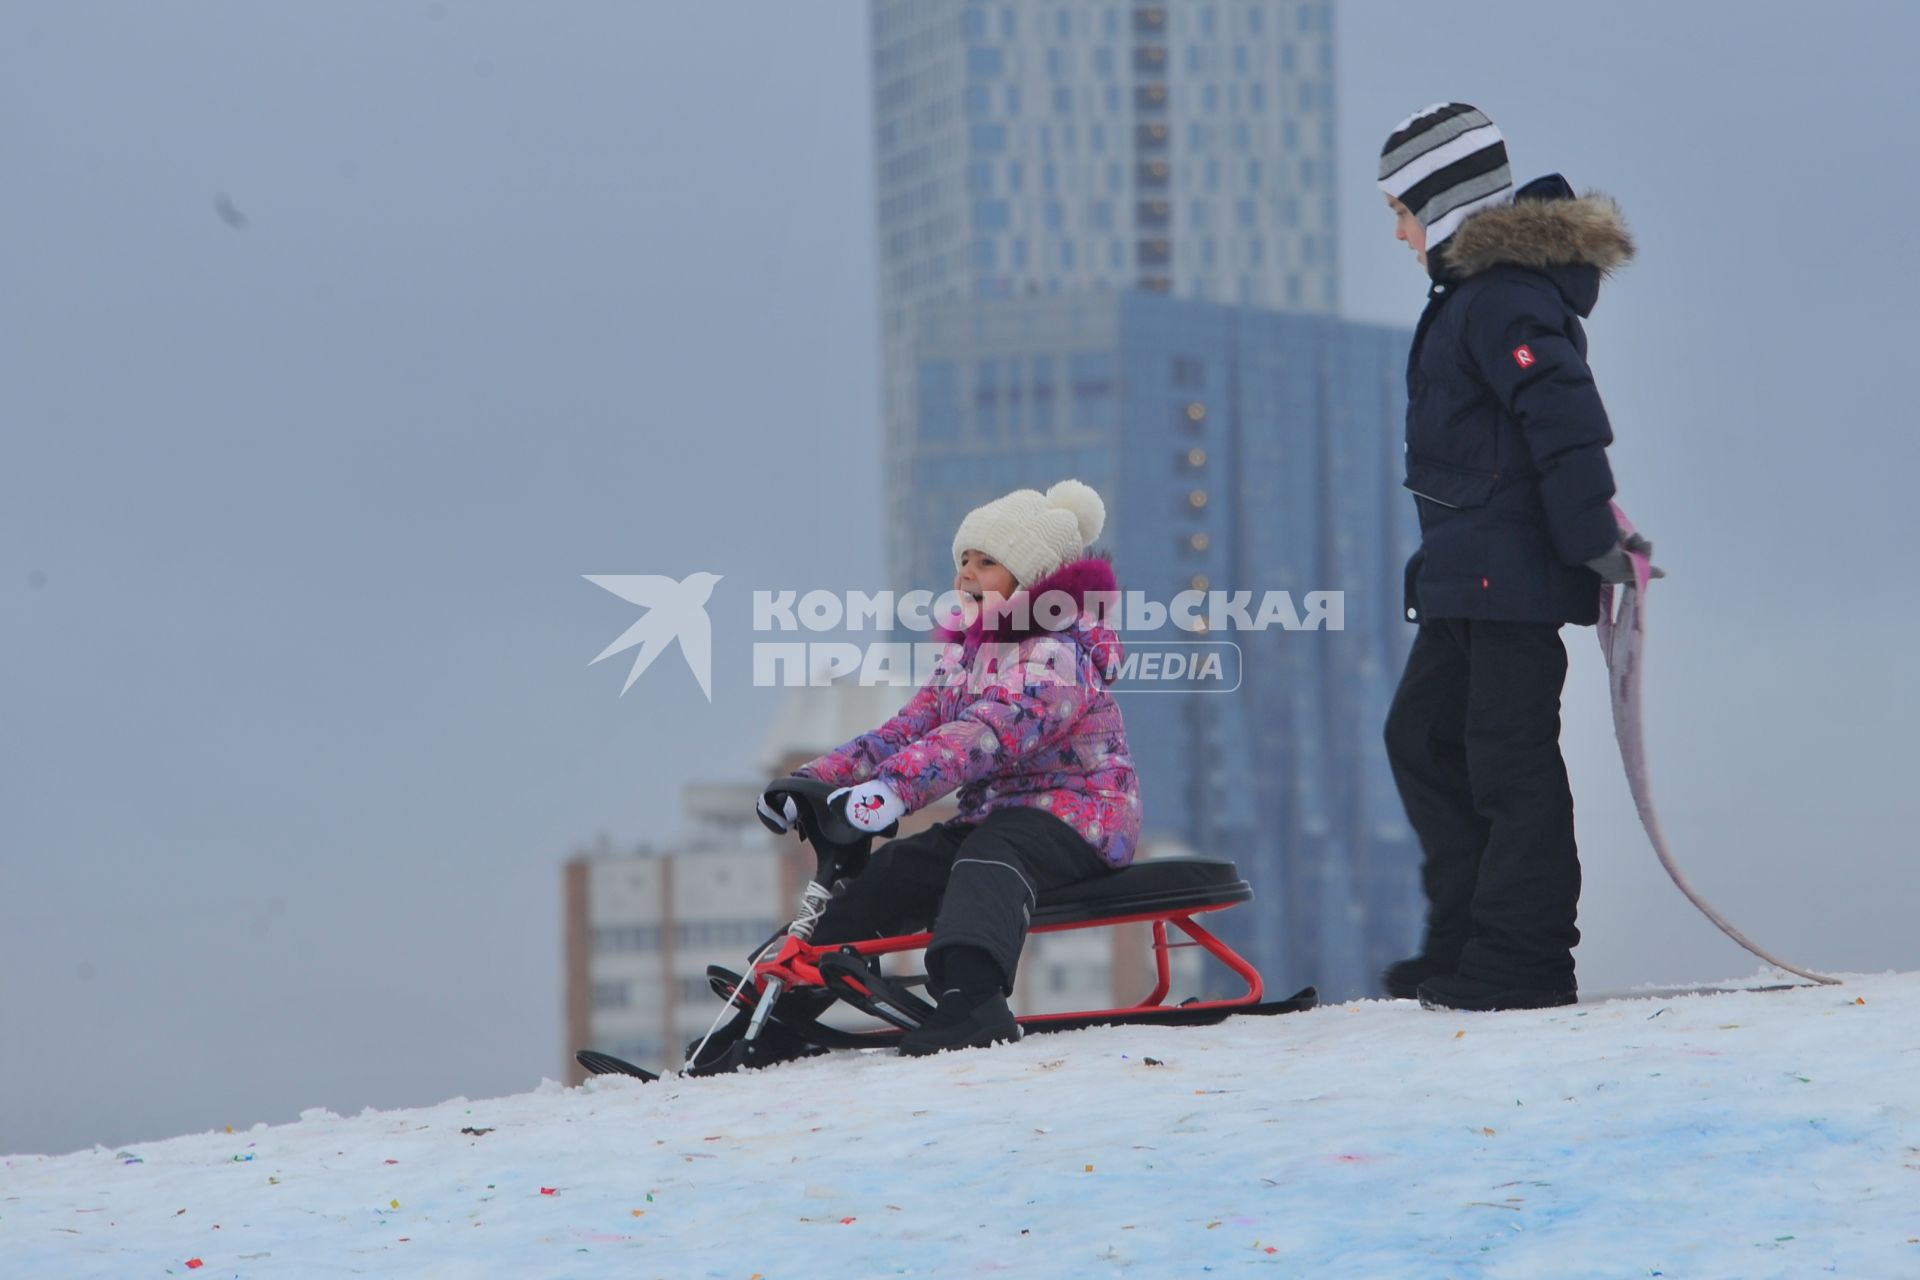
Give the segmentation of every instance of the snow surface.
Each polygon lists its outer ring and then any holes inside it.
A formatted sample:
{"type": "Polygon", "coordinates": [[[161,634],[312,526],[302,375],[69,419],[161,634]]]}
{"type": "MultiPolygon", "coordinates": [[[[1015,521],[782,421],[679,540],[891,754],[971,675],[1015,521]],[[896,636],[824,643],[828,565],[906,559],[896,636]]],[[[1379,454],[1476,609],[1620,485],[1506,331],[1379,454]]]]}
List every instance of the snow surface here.
{"type": "Polygon", "coordinates": [[[1196,1029],[1101,1028],[917,1061],[855,1052],[722,1079],[647,1084],[615,1077],[497,1099],[343,1118],[316,1110],[291,1123],[62,1156],[11,1156],[0,1170],[0,1273],[10,1277],[724,1277],[731,1280],[953,1275],[1193,1277],[1212,1272],[1327,1277],[1920,1277],[1920,973],[1851,978],[1842,988],[1618,999],[1554,1011],[1460,1016],[1380,1000],[1196,1029]]]}

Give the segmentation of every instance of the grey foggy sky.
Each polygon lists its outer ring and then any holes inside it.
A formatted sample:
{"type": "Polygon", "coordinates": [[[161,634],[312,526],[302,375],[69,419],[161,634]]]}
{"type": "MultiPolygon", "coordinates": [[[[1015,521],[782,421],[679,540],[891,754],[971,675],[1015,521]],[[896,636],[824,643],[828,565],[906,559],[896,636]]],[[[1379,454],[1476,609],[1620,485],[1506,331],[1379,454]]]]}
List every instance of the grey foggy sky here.
{"type": "MultiPolygon", "coordinates": [[[[13,2],[0,7],[0,1151],[61,1150],[231,1124],[517,1091],[562,1071],[558,862],[581,841],[673,830],[682,780],[747,776],[777,694],[746,687],[752,586],[869,587],[880,581],[877,349],[865,5],[853,3],[121,5],[13,2]],[[633,617],[582,573],[721,572],[711,707],[673,654],[618,699],[624,662],[585,666],[633,617]]],[[[1701,890],[1761,942],[1816,968],[1915,967],[1914,629],[1910,319],[1916,198],[1909,66],[1920,12],[1903,4],[1447,4],[1444,23],[1374,0],[1336,6],[1343,288],[1349,316],[1411,326],[1424,288],[1370,181],[1380,139],[1407,112],[1438,99],[1473,100],[1504,127],[1519,177],[1556,169],[1621,199],[1643,253],[1605,292],[1590,329],[1624,500],[1674,575],[1651,600],[1649,747],[1667,836],[1701,890]]],[[[1636,825],[1614,752],[1592,634],[1572,628],[1566,733],[1587,875],[1580,974],[1587,990],[1752,971],[1666,883],[1636,825]]]]}

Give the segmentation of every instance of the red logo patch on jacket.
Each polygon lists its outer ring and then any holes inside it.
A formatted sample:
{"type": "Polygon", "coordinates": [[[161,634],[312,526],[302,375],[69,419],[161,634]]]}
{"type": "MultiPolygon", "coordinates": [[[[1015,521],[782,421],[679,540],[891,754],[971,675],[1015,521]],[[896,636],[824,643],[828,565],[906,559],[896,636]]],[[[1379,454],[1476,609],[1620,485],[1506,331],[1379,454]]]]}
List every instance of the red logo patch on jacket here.
{"type": "Polygon", "coordinates": [[[1523,344],[1515,349],[1512,353],[1514,359],[1521,368],[1527,368],[1536,362],[1536,358],[1529,346],[1523,344]]]}

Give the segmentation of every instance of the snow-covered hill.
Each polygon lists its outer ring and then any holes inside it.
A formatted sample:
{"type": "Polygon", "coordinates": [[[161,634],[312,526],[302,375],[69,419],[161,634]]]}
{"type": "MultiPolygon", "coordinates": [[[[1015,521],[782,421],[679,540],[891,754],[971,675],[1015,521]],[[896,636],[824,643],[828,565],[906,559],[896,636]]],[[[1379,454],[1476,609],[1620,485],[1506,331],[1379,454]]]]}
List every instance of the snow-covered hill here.
{"type": "Polygon", "coordinates": [[[55,1157],[11,1156],[0,1171],[0,1275],[27,1277],[718,1277],[751,1280],[957,1275],[1186,1277],[1243,1272],[1316,1277],[1920,1277],[1920,973],[1853,978],[1842,988],[1614,1000],[1536,1014],[1446,1015],[1379,1000],[1203,1029],[1099,1029],[925,1060],[845,1054],[731,1078],[646,1085],[620,1078],[407,1111],[306,1115],[297,1123],[55,1157]]]}

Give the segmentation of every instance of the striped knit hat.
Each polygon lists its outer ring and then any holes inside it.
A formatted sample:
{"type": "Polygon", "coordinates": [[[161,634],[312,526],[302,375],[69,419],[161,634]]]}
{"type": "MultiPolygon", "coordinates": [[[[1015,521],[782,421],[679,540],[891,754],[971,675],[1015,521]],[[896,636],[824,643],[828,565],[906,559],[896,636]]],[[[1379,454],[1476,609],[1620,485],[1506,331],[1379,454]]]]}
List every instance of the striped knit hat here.
{"type": "Polygon", "coordinates": [[[1467,104],[1451,103],[1429,106],[1404,120],[1387,140],[1381,156],[1379,187],[1407,207],[1426,229],[1428,252],[1446,240],[1467,217],[1485,208],[1510,202],[1514,188],[1503,136],[1487,115],[1467,104]]]}

